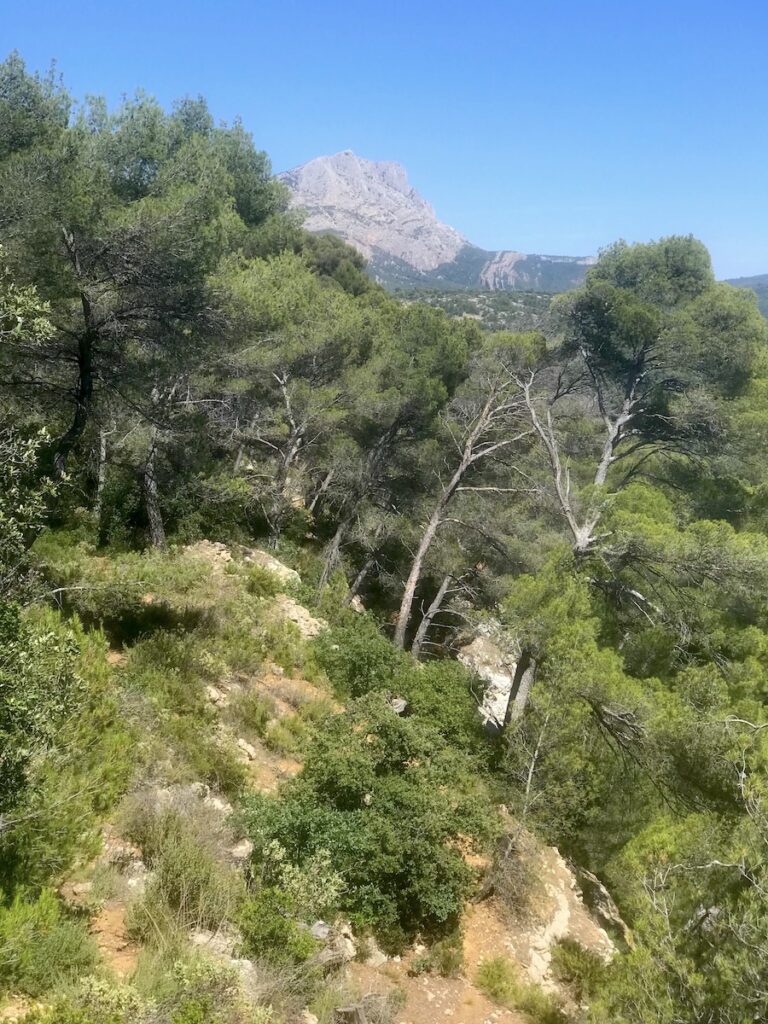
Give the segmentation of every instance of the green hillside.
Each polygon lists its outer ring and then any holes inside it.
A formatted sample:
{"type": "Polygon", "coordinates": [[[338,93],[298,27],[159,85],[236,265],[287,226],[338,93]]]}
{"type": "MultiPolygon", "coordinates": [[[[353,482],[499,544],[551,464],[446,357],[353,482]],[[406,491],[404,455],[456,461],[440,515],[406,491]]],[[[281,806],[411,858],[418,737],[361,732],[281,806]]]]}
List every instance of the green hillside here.
{"type": "Polygon", "coordinates": [[[768,325],[745,290],[716,282],[708,250],[690,235],[606,248],[581,285],[561,295],[451,291],[391,294],[372,280],[354,249],[302,230],[268,161],[239,122],[223,124],[200,98],[166,108],[142,91],[113,109],[97,97],[76,105],[56,76],[34,76],[14,54],[0,66],[0,1018],[30,1024],[701,1024],[768,1021],[768,365],[768,325]],[[557,302],[557,331],[548,324],[549,301],[557,302]]]}

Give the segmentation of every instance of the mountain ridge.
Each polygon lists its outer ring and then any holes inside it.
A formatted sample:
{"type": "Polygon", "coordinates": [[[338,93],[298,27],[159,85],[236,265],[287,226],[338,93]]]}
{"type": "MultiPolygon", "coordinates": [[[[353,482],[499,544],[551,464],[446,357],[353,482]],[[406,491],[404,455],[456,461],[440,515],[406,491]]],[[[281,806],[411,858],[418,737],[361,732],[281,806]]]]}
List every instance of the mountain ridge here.
{"type": "Polygon", "coordinates": [[[759,307],[764,316],[768,317],[768,274],[759,274],[729,279],[725,282],[736,287],[750,289],[756,294],[759,307]]]}
{"type": "Polygon", "coordinates": [[[370,274],[388,288],[401,288],[438,286],[445,289],[524,290],[559,292],[580,284],[594,258],[528,254],[513,250],[486,250],[473,244],[457,230],[439,220],[431,204],[410,184],[406,170],[397,162],[368,160],[347,149],[331,156],[320,156],[277,176],[291,191],[291,207],[306,211],[305,227],[313,233],[334,233],[355,247],[368,259],[370,274]]]}

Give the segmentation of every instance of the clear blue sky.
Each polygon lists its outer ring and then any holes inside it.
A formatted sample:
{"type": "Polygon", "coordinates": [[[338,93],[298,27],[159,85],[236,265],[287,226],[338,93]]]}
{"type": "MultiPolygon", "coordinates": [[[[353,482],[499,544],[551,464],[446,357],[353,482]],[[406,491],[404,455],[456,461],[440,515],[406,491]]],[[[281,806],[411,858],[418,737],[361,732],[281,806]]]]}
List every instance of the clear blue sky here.
{"type": "Polygon", "coordinates": [[[398,160],[443,218],[481,246],[557,254],[588,254],[618,237],[640,241],[675,232],[694,233],[710,247],[720,276],[768,272],[768,0],[481,0],[279,0],[135,0],[130,4],[101,0],[0,0],[0,51],[17,48],[30,66],[44,70],[54,57],[72,93],[101,93],[113,101],[141,86],[167,104],[179,96],[203,93],[217,118],[240,116],[278,170],[348,147],[369,158],[398,160]]]}

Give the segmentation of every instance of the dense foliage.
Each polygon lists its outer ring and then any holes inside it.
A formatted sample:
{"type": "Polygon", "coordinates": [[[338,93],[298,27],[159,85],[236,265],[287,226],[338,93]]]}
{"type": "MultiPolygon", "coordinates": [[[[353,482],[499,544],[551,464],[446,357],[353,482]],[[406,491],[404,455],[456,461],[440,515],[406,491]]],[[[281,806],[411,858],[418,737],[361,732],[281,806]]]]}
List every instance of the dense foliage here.
{"type": "MultiPolygon", "coordinates": [[[[493,303],[493,326],[525,326],[526,333],[481,329],[478,296],[446,302],[398,301],[368,280],[361,258],[337,240],[306,235],[244,127],[216,125],[203,99],[181,101],[170,113],[141,93],[112,112],[98,98],[76,107],[56,78],[30,75],[17,55],[0,64],[0,965],[0,989],[36,997],[55,987],[56,999],[36,1019],[76,1022],[246,1020],[230,976],[184,958],[188,929],[236,928],[243,952],[302,984],[285,1019],[310,1000],[318,979],[313,917],[343,915],[390,948],[453,934],[502,826],[496,805],[607,884],[636,942],[600,970],[577,949],[561,949],[558,968],[588,1001],[593,1022],[748,1022],[768,1017],[767,791],[768,481],[763,454],[768,408],[768,328],[749,292],[715,282],[707,250],[690,236],[608,248],[579,288],[543,308],[540,295],[493,303]],[[237,804],[235,820],[254,845],[246,879],[224,859],[198,807],[133,808],[125,827],[153,872],[129,925],[157,959],[159,1005],[137,991],[71,984],[92,970],[96,955],[79,916],[62,905],[52,887],[99,852],[99,834],[120,799],[149,780],[175,787],[203,784],[237,804]],[[278,585],[262,566],[194,560],[181,548],[201,540],[270,547],[302,573],[292,595],[331,623],[311,644],[272,613],[278,585]],[[480,729],[477,682],[452,656],[480,628],[513,652],[517,668],[508,706],[491,732],[480,729]],[[305,701],[294,714],[242,686],[267,666],[326,685],[326,699],[305,701]],[[242,753],[252,742],[297,765],[277,792],[255,793],[242,753]],[[224,679],[240,695],[225,702],[216,686],[224,679]]],[[[539,1019],[561,1020],[562,1009],[488,962],[483,988],[539,1019]]]]}

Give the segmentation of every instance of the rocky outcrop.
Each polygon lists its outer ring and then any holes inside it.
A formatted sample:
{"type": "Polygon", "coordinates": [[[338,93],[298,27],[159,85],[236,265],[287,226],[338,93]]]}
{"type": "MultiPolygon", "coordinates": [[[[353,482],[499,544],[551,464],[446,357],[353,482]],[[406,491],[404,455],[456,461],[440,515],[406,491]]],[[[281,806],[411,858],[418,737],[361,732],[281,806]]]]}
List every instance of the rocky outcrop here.
{"type": "Polygon", "coordinates": [[[494,252],[473,245],[456,230],[438,219],[431,205],[410,185],[405,169],[397,163],[370,161],[347,150],[331,156],[318,157],[279,176],[292,192],[291,205],[305,213],[304,225],[310,232],[336,234],[360,251],[367,259],[372,275],[388,287],[411,286],[544,291],[553,292],[564,291],[581,283],[592,258],[528,255],[510,250],[494,252]]]}
{"type": "Polygon", "coordinates": [[[275,600],[275,607],[283,618],[291,623],[296,627],[303,638],[311,639],[317,636],[324,630],[328,628],[328,624],[322,619],[314,617],[306,608],[285,594],[278,594],[275,600]]]}
{"type": "MultiPolygon", "coordinates": [[[[553,950],[562,941],[572,942],[607,963],[615,956],[616,948],[610,936],[585,901],[575,871],[554,847],[543,846],[534,836],[508,818],[511,830],[502,845],[500,857],[508,859],[510,872],[524,880],[530,900],[521,905],[510,903],[508,886],[494,885],[489,897],[469,908],[465,936],[465,955],[471,964],[498,956],[506,956],[524,971],[529,981],[551,991],[559,991],[558,981],[552,970],[553,950]]],[[[494,870],[498,880],[500,869],[498,862],[494,870]]]]}
{"type": "Polygon", "coordinates": [[[508,642],[504,641],[492,624],[483,627],[476,637],[459,651],[458,660],[470,671],[479,677],[485,685],[479,707],[479,711],[485,724],[494,728],[499,728],[503,725],[513,683],[516,665],[516,653],[508,642]]]}
{"type": "Polygon", "coordinates": [[[298,585],[301,581],[298,573],[268,553],[258,549],[243,549],[243,562],[247,564],[255,564],[271,573],[281,585],[286,586],[298,585]]]}

